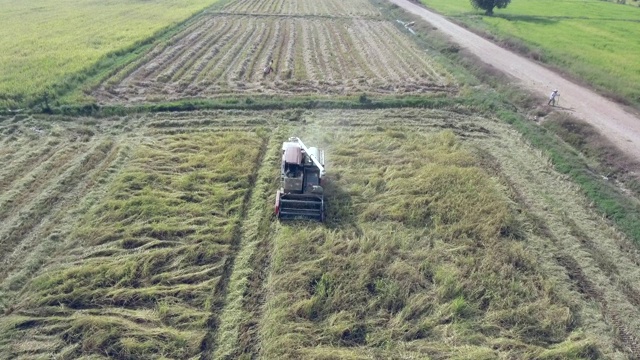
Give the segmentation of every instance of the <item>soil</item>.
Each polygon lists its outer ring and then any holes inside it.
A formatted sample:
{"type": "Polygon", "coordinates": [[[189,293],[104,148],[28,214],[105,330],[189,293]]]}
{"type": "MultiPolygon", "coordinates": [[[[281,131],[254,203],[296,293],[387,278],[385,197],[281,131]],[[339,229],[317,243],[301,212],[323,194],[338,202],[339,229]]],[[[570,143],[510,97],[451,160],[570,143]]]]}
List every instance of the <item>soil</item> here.
{"type": "Polygon", "coordinates": [[[569,112],[574,116],[587,122],[592,125],[621,150],[636,160],[640,160],[640,121],[638,117],[625,109],[620,105],[598,94],[591,90],[564,78],[557,73],[535,62],[501,47],[447,20],[442,16],[428,10],[408,0],[388,0],[393,3],[424,19],[461,46],[483,61],[510,76],[520,85],[537,94],[547,98],[554,89],[558,89],[561,95],[559,104],[556,108],[569,112]]]}

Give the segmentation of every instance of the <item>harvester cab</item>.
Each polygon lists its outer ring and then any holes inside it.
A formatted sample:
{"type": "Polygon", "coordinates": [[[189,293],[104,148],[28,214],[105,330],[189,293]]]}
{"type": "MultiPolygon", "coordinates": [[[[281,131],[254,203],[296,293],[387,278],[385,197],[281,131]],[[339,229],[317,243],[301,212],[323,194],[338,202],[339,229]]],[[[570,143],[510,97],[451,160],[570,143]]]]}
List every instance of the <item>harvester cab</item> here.
{"type": "Polygon", "coordinates": [[[282,150],[281,181],[281,187],[276,195],[275,212],[279,219],[309,219],[323,222],[325,218],[324,197],[322,182],[325,173],[324,162],[324,152],[314,147],[307,148],[299,138],[293,137],[283,143],[282,150]]]}

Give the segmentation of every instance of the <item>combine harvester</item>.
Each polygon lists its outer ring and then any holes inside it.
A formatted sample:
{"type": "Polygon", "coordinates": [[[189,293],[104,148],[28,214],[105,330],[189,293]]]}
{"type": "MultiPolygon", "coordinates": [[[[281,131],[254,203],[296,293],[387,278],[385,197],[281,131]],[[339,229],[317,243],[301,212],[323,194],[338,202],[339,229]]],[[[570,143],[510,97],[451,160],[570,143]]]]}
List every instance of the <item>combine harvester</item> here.
{"type": "Polygon", "coordinates": [[[322,183],[322,179],[325,173],[324,164],[324,152],[314,147],[307,148],[299,138],[293,137],[283,143],[282,150],[281,181],[281,188],[276,195],[275,212],[279,219],[309,219],[324,222],[325,216],[324,197],[322,183]]]}

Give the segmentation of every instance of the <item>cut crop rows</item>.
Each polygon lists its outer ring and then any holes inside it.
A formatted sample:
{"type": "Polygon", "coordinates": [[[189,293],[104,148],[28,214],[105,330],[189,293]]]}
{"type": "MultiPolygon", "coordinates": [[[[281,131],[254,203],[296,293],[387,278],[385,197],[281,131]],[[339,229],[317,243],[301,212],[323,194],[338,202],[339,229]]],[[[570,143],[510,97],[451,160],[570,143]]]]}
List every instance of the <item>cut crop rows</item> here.
{"type": "Polygon", "coordinates": [[[190,34],[177,34],[175,40],[152,51],[132,70],[128,66],[97,90],[97,96],[104,101],[150,101],[186,98],[203,98],[221,95],[297,94],[350,95],[364,93],[387,94],[430,94],[455,91],[452,77],[391,24],[383,21],[284,17],[260,17],[225,15],[208,15],[207,20],[201,20],[187,30],[190,34]],[[271,63],[274,72],[265,76],[262,70],[271,63]]]}
{"type": "Polygon", "coordinates": [[[626,353],[629,358],[637,358],[640,354],[639,339],[635,336],[640,330],[640,319],[637,315],[640,310],[638,279],[640,275],[638,268],[639,252],[631,243],[593,211],[579,189],[570,182],[544,170],[549,166],[546,159],[532,156],[527,160],[524,153],[531,151],[521,146],[519,141],[505,131],[503,135],[487,142],[486,147],[492,149],[491,153],[499,164],[501,175],[517,195],[516,199],[527,215],[527,220],[537,228],[531,236],[531,250],[539,254],[539,261],[560,266],[564,274],[559,275],[569,278],[574,295],[595,303],[595,309],[591,309],[589,315],[583,315],[585,327],[598,328],[597,318],[605,320],[614,338],[605,345],[626,353]]]}
{"type": "Polygon", "coordinates": [[[83,127],[57,128],[41,129],[22,124],[0,127],[0,132],[6,137],[5,146],[16,150],[17,156],[0,171],[0,225],[0,282],[4,281],[12,269],[22,260],[24,255],[34,249],[42,241],[39,237],[40,231],[54,226],[57,220],[65,215],[69,207],[95,187],[97,178],[117,159],[119,152],[119,145],[112,137],[97,135],[83,127]]]}
{"type": "Polygon", "coordinates": [[[41,122],[51,128],[2,127],[2,144],[9,147],[0,154],[14,170],[36,158],[40,161],[12,178],[0,169],[5,201],[11,199],[29,221],[17,222],[14,214],[2,208],[3,247],[11,247],[1,269],[0,358],[109,356],[123,358],[151,358],[158,354],[172,358],[262,358],[381,357],[566,358],[572,356],[618,358],[638,355],[640,254],[584,201],[576,187],[553,171],[547,159],[528,147],[508,126],[487,118],[463,114],[458,107],[455,111],[412,109],[357,111],[209,111],[147,114],[84,124],[41,122]],[[271,209],[277,187],[281,142],[289,135],[300,135],[306,143],[326,149],[328,217],[327,225],[276,222],[271,209]],[[44,169],[57,157],[66,170],[48,173],[44,169]],[[42,139],[39,130],[63,135],[42,139]],[[15,189],[28,191],[22,204],[15,189]],[[10,234],[16,225],[24,235],[10,234]]]}
{"type": "Polygon", "coordinates": [[[593,342],[580,344],[570,339],[572,332],[570,302],[549,288],[548,279],[535,264],[535,257],[524,249],[522,243],[507,235],[519,226],[512,222],[508,202],[497,183],[481,169],[477,158],[458,142],[452,131],[438,132],[437,127],[427,133],[393,128],[399,114],[388,113],[387,121],[380,121],[378,131],[345,126],[328,134],[323,122],[291,127],[291,131],[326,149],[330,159],[325,189],[332,195],[328,211],[328,225],[282,223],[276,226],[262,322],[260,328],[261,347],[254,347],[261,358],[295,358],[318,359],[329,354],[337,358],[365,359],[377,356],[385,358],[541,358],[544,352],[559,342],[584,349],[593,346],[593,342]]]}
{"type": "Polygon", "coordinates": [[[288,0],[239,0],[230,3],[223,8],[223,11],[228,13],[260,15],[288,15],[303,16],[348,17],[380,17],[381,15],[379,10],[372,6],[368,0],[351,0],[347,1],[335,0],[298,0],[294,1],[288,0]]]}
{"type": "MultiPolygon", "coordinates": [[[[104,197],[91,206],[52,258],[43,260],[46,264],[24,288],[31,295],[15,298],[5,312],[13,315],[9,320],[17,338],[7,353],[9,357],[50,355],[65,357],[98,354],[124,358],[148,357],[150,353],[185,359],[198,354],[216,303],[225,298],[225,288],[237,243],[243,205],[248,196],[256,161],[260,152],[260,138],[245,132],[228,133],[187,135],[158,135],[154,138],[142,139],[144,144],[137,146],[127,166],[113,179],[104,197]]],[[[76,158],[80,164],[92,164],[93,151],[76,158]]],[[[40,211],[33,218],[42,218],[48,215],[40,211]]],[[[47,196],[51,191],[43,191],[39,196],[47,196]]]]}

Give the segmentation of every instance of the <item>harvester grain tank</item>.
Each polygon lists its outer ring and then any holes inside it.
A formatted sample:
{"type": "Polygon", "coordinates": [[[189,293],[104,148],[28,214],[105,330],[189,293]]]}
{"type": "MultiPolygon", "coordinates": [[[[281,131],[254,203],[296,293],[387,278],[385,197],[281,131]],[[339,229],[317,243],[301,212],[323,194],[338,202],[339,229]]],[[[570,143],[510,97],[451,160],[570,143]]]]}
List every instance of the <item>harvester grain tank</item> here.
{"type": "Polygon", "coordinates": [[[279,219],[311,219],[323,222],[325,218],[324,193],[322,182],[325,174],[324,161],[324,152],[314,147],[308,148],[298,137],[292,137],[282,144],[281,188],[276,195],[275,212],[279,219]]]}

